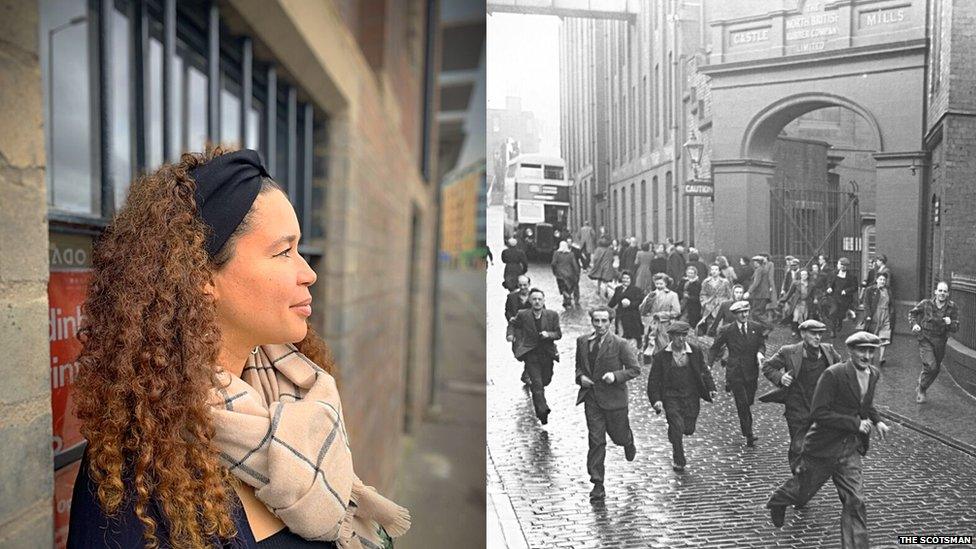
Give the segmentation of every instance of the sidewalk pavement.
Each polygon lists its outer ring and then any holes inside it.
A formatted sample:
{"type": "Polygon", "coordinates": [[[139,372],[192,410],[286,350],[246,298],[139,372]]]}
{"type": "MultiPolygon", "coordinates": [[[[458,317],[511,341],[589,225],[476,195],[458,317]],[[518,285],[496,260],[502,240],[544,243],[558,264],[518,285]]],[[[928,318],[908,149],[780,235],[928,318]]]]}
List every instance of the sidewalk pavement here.
{"type": "Polygon", "coordinates": [[[396,542],[397,549],[432,549],[462,547],[473,548],[484,547],[486,521],[485,458],[485,279],[484,270],[445,270],[441,271],[441,303],[438,318],[440,329],[438,356],[438,405],[421,419],[406,439],[397,476],[396,501],[411,510],[412,524],[410,532],[396,542]]]}
{"type": "MultiPolygon", "coordinates": [[[[876,392],[875,401],[880,412],[896,422],[923,432],[972,455],[976,455],[976,399],[959,387],[944,368],[928,391],[926,403],[915,403],[915,390],[921,366],[916,338],[905,335],[895,335],[886,352],[886,363],[881,369],[882,374],[876,392]]],[[[838,343],[843,346],[842,340],[838,339],[838,343]]]]}

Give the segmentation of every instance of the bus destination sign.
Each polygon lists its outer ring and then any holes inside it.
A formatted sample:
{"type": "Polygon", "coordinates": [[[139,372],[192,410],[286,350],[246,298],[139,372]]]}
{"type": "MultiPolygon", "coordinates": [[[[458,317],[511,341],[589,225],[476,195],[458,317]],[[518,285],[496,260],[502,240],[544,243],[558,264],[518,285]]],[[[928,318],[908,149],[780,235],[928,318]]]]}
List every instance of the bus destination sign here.
{"type": "Polygon", "coordinates": [[[519,183],[517,191],[517,199],[524,200],[534,200],[558,202],[569,202],[569,187],[562,185],[539,184],[533,183],[519,183]]]}

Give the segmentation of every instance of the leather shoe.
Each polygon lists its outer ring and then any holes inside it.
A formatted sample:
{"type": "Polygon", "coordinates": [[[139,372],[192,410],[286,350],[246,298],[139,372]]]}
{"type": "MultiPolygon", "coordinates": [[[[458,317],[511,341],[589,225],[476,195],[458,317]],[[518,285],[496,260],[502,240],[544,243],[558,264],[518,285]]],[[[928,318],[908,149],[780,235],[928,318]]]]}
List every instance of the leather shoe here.
{"type": "Polygon", "coordinates": [[[747,436],[746,446],[749,447],[754,447],[755,445],[755,441],[757,441],[759,437],[753,436],[749,436],[748,438],[747,436]]]}
{"type": "Polygon", "coordinates": [[[774,526],[778,528],[783,526],[785,522],[785,516],[786,506],[779,505],[769,507],[770,514],[771,520],[774,526]]]}
{"type": "Polygon", "coordinates": [[[599,483],[600,484],[595,484],[589,495],[590,500],[603,500],[605,497],[605,490],[603,484],[599,483]]]}
{"type": "Polygon", "coordinates": [[[550,411],[551,410],[547,410],[546,412],[542,414],[539,418],[542,425],[546,425],[548,422],[548,418],[550,411]]]}
{"type": "Polygon", "coordinates": [[[919,403],[924,403],[926,400],[926,396],[925,392],[920,389],[916,389],[916,402],[919,403]]]}
{"type": "Polygon", "coordinates": [[[627,461],[632,462],[635,458],[637,451],[635,446],[633,442],[624,447],[625,453],[625,457],[627,461]]]}

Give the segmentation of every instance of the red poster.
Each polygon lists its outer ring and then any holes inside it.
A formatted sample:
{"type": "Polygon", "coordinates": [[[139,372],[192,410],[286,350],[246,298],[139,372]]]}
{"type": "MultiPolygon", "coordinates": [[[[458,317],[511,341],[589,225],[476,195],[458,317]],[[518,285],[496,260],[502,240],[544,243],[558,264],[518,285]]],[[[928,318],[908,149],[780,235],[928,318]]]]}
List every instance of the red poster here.
{"type": "Polygon", "coordinates": [[[81,461],[76,461],[55,472],[54,487],[54,517],[55,549],[62,549],[66,547],[69,525],[69,514],[73,489],[81,461]]]}
{"type": "Polygon", "coordinates": [[[69,395],[78,370],[76,359],[81,349],[81,345],[76,336],[82,320],[81,307],[85,299],[90,276],[88,269],[75,271],[51,272],[48,290],[49,296],[50,344],[53,431],[53,445],[55,455],[63,453],[84,443],[79,431],[80,425],[74,414],[74,408],[69,395]]]}

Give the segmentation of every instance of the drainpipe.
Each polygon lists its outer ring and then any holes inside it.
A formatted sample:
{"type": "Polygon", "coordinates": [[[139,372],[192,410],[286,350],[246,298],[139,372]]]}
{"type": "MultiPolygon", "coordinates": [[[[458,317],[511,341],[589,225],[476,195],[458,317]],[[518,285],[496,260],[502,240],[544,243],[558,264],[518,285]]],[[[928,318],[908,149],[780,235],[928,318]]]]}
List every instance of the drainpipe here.
{"type": "MultiPolygon", "coordinates": [[[[671,0],[672,44],[671,68],[672,82],[672,102],[671,111],[672,119],[671,130],[672,134],[673,164],[675,191],[676,198],[674,220],[688,221],[680,216],[683,197],[680,189],[684,179],[679,162],[680,150],[679,127],[679,108],[681,104],[681,85],[678,71],[679,63],[678,59],[679,55],[678,48],[679,43],[678,34],[680,28],[678,14],[680,0],[671,0]]],[[[674,233],[675,241],[681,240],[681,223],[678,223],[674,233]]]]}

